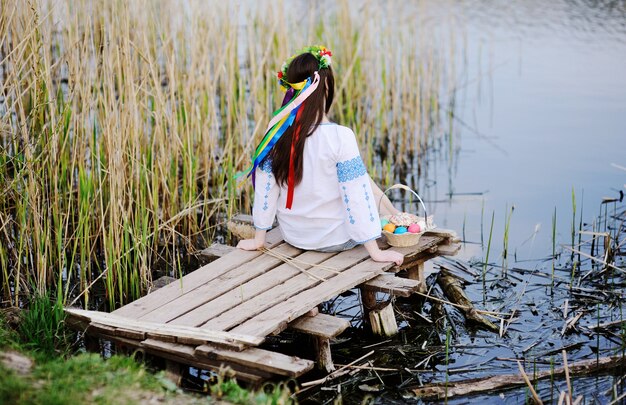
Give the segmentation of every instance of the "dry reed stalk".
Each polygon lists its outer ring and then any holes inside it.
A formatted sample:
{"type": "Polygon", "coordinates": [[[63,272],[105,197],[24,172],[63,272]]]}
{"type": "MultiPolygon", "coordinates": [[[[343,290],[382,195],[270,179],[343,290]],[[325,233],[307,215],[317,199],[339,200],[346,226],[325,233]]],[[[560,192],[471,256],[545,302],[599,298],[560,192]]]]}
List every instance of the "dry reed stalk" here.
{"type": "Polygon", "coordinates": [[[0,95],[0,148],[3,164],[0,169],[7,191],[0,199],[4,231],[0,233],[0,264],[5,283],[0,287],[4,298],[16,303],[30,279],[38,291],[54,288],[68,301],[80,295],[88,306],[90,285],[104,279],[110,308],[132,301],[147,290],[154,261],[162,254],[176,269],[178,255],[195,244],[208,244],[213,237],[218,215],[248,210],[251,204],[251,186],[237,188],[232,176],[244,167],[272,111],[277,107],[281,96],[273,75],[283,59],[306,43],[326,43],[334,52],[334,66],[339,82],[333,117],[342,124],[353,127],[363,145],[384,145],[390,158],[379,158],[371,152],[363,154],[374,177],[381,177],[384,166],[404,160],[403,153],[426,150],[441,134],[437,127],[439,102],[444,90],[444,53],[438,55],[439,42],[431,40],[423,27],[415,27],[413,6],[398,1],[373,3],[361,8],[346,0],[328,6],[307,5],[305,22],[293,17],[304,11],[266,0],[242,7],[228,2],[189,2],[140,0],[129,2],[99,2],[91,0],[34,0],[25,6],[12,1],[0,10],[0,95]],[[199,205],[212,199],[216,204],[199,205]]]}
{"type": "Polygon", "coordinates": [[[536,404],[542,405],[543,403],[531,383],[520,361],[518,360],[517,362],[518,368],[526,384],[529,389],[536,404]]]}

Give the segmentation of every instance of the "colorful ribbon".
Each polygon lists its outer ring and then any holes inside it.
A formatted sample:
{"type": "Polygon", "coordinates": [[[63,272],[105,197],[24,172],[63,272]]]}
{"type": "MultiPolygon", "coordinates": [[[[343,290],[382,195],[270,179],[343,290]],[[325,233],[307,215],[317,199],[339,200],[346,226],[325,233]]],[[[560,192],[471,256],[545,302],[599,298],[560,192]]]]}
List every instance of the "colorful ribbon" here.
{"type": "MultiPolygon", "coordinates": [[[[303,110],[300,108],[304,102],[316,89],[320,81],[319,73],[316,71],[313,76],[313,82],[310,77],[305,81],[291,85],[298,87],[293,97],[283,106],[274,112],[266,130],[263,138],[255,150],[252,159],[252,164],[242,172],[237,173],[236,178],[239,178],[245,174],[249,177],[254,174],[255,170],[290,126],[298,120],[303,110]]],[[[299,125],[293,133],[290,155],[290,162],[288,182],[288,195],[286,207],[291,210],[293,198],[293,190],[295,186],[294,171],[294,148],[299,136],[300,128],[299,125]]],[[[253,175],[253,186],[255,180],[253,175]]]]}

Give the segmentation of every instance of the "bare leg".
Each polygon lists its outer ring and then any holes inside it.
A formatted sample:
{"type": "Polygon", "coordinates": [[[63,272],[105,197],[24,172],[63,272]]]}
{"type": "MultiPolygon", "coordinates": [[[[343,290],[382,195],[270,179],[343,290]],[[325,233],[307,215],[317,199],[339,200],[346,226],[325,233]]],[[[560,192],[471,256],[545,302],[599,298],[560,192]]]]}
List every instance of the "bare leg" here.
{"type": "Polygon", "coordinates": [[[376,206],[379,207],[379,211],[381,215],[391,215],[396,214],[400,212],[399,210],[395,208],[389,199],[377,185],[370,179],[372,189],[375,199],[376,206]]]}

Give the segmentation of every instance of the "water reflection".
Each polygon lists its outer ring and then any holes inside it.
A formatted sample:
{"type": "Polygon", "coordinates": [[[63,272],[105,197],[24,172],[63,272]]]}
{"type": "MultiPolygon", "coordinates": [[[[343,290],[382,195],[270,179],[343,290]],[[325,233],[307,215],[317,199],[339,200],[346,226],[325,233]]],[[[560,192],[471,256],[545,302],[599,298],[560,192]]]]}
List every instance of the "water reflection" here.
{"type": "MultiPolygon", "coordinates": [[[[494,310],[515,309],[520,311],[504,339],[490,333],[462,328],[458,331],[450,361],[458,379],[488,374],[509,373],[515,367],[510,358],[545,358],[553,350],[570,346],[572,360],[609,355],[617,343],[595,333],[592,344],[580,332],[562,335],[564,302],[573,303],[582,296],[567,287],[573,271],[566,256],[556,272],[560,285],[555,291],[550,288],[551,261],[543,260],[552,253],[552,222],[555,217],[555,245],[570,244],[574,197],[576,222],[591,223],[599,212],[603,196],[619,196],[618,189],[624,190],[626,173],[610,164],[626,164],[626,1],[576,1],[572,0],[511,2],[453,1],[423,1],[407,4],[411,12],[399,13],[398,20],[431,26],[454,45],[450,63],[455,63],[457,90],[441,103],[442,110],[450,106],[445,139],[426,155],[414,157],[407,173],[398,172],[399,179],[417,189],[427,200],[438,226],[455,229],[467,242],[458,258],[469,262],[483,259],[491,220],[494,216],[493,243],[486,292],[475,281],[466,288],[474,302],[481,303],[494,310]],[[509,266],[517,268],[506,280],[499,280],[505,221],[510,206],[516,206],[511,218],[509,266]]],[[[575,381],[576,392],[605,403],[618,379],[610,375],[575,381]]],[[[394,341],[402,351],[423,343],[425,331],[410,332],[394,341]]],[[[397,346],[381,350],[381,359],[397,365],[415,366],[411,356],[387,357],[397,346]]],[[[391,388],[377,398],[378,403],[409,402],[399,391],[391,388]]],[[[590,305],[609,319],[620,318],[614,307],[580,302],[579,308],[590,305]]],[[[525,402],[525,390],[505,393],[503,401],[525,402]]],[[[405,378],[444,380],[441,362],[436,373],[405,378]]],[[[587,281],[580,286],[594,290],[600,288],[600,281],[587,281]]],[[[541,395],[550,399],[552,386],[540,385],[541,395]]],[[[581,320],[586,326],[596,322],[586,315],[581,320]]],[[[494,396],[472,400],[497,402],[494,396]]],[[[617,278],[607,283],[619,285],[624,281],[617,278]]],[[[355,398],[364,396],[353,386],[355,398]]],[[[437,345],[440,335],[428,343],[437,345]]],[[[404,381],[397,381],[395,387],[403,387],[404,381]]],[[[452,403],[467,403],[466,397],[452,403]]],[[[354,302],[347,298],[346,308],[354,302]]]]}

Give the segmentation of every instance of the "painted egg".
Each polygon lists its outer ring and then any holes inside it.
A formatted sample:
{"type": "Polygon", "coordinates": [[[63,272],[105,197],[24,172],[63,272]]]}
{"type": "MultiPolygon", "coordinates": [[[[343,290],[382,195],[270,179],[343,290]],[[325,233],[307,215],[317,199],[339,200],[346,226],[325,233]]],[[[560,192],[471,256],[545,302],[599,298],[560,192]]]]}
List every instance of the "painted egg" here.
{"type": "Polygon", "coordinates": [[[386,231],[392,233],[396,230],[396,226],[394,224],[388,223],[382,228],[386,231]]]}
{"type": "Polygon", "coordinates": [[[408,228],[408,232],[413,233],[419,233],[421,232],[421,228],[419,224],[411,224],[408,228]]]}
{"type": "Polygon", "coordinates": [[[395,229],[394,234],[403,234],[407,232],[407,228],[403,226],[400,226],[395,229]]]}
{"type": "Polygon", "coordinates": [[[385,228],[383,227],[389,223],[389,220],[387,219],[381,219],[381,228],[385,228]]]}

